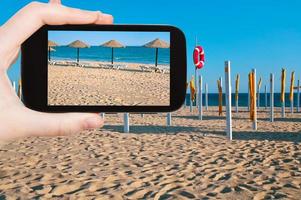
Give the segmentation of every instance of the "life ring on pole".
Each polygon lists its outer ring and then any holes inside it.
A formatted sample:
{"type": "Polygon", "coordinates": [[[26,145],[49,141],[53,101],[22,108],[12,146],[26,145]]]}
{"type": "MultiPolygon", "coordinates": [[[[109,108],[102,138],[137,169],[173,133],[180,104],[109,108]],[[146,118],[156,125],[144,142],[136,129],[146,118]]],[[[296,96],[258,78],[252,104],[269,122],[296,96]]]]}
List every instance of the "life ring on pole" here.
{"type": "Polygon", "coordinates": [[[198,47],[195,47],[193,54],[193,60],[195,65],[197,69],[201,69],[204,65],[205,58],[204,49],[200,46],[196,46],[198,47]]]}

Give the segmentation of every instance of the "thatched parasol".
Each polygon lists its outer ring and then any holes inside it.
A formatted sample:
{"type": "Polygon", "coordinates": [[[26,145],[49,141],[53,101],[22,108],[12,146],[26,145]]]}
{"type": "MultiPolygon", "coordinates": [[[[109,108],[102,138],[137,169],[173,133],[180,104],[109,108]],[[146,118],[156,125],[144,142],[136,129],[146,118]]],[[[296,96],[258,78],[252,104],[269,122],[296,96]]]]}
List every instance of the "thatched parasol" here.
{"type": "Polygon", "coordinates": [[[115,40],[111,40],[107,42],[101,45],[101,46],[105,47],[109,47],[112,48],[112,53],[111,62],[113,65],[114,59],[114,48],[124,48],[126,47],[117,41],[115,40]]]}
{"type": "Polygon", "coordinates": [[[157,66],[158,62],[158,48],[170,48],[170,45],[166,42],[158,38],[144,45],[144,47],[150,48],[154,48],[156,49],[156,53],[155,66],[157,66]]]}
{"type": "Polygon", "coordinates": [[[48,40],[48,58],[49,62],[51,59],[51,53],[49,52],[54,51],[56,50],[52,47],[54,47],[58,46],[56,43],[50,40],[48,40]]]}
{"type": "Polygon", "coordinates": [[[77,49],[77,63],[79,63],[79,49],[82,48],[90,48],[90,46],[79,40],[77,40],[73,42],[68,45],[68,47],[75,48],[77,49]]]}

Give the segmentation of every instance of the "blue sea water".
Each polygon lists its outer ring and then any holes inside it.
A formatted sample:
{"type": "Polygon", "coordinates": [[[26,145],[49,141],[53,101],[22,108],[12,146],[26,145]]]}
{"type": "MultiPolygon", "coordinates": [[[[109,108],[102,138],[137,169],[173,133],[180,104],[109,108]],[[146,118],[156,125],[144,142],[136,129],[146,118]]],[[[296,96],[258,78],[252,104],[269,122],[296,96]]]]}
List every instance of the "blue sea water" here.
{"type": "MultiPolygon", "coordinates": [[[[212,93],[208,94],[208,105],[211,106],[218,106],[218,93],[212,93]]],[[[240,93],[239,96],[239,106],[242,107],[247,107],[248,105],[248,94],[246,93],[240,93]]],[[[275,93],[274,96],[274,106],[277,107],[281,107],[280,97],[280,93],[275,93]]],[[[260,95],[260,106],[263,107],[265,106],[265,95],[266,94],[262,93],[260,95]]],[[[288,107],[290,106],[289,95],[287,92],[285,99],[286,99],[286,107],[288,107]]],[[[190,94],[187,94],[186,97],[186,105],[188,106],[190,102],[190,94]]],[[[235,94],[232,94],[232,106],[235,106],[235,94]]],[[[270,96],[271,95],[267,94],[267,106],[270,106],[270,96]]],[[[294,106],[297,106],[297,95],[294,95],[294,106]]],[[[225,94],[223,94],[223,103],[224,107],[226,103],[225,100],[225,94]]],[[[205,94],[203,94],[203,105],[205,105],[205,94]]],[[[194,104],[192,105],[195,105],[195,101],[194,104]]]]}
{"type": "MultiPolygon", "coordinates": [[[[155,62],[155,48],[149,48],[134,46],[130,46],[125,48],[114,48],[114,62],[126,62],[133,63],[154,64],[155,62]]],[[[110,48],[98,46],[91,46],[90,48],[86,48],[80,49],[80,60],[93,61],[104,61],[111,62],[112,49],[110,48]]],[[[51,51],[51,59],[68,60],[76,60],[77,56],[77,49],[66,46],[58,46],[60,47],[55,47],[55,51],[51,51]]],[[[165,65],[169,65],[170,61],[170,49],[158,49],[158,64],[165,65]]]]}

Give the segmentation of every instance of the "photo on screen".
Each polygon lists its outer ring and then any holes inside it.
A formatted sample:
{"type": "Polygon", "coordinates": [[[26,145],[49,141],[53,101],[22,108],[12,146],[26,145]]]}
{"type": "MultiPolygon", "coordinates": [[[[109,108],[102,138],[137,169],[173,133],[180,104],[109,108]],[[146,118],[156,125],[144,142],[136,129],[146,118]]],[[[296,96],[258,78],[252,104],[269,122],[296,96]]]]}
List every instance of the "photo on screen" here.
{"type": "Polygon", "coordinates": [[[67,105],[78,106],[170,106],[170,32],[142,32],[112,31],[48,31],[48,106],[65,106],[67,105]]]}

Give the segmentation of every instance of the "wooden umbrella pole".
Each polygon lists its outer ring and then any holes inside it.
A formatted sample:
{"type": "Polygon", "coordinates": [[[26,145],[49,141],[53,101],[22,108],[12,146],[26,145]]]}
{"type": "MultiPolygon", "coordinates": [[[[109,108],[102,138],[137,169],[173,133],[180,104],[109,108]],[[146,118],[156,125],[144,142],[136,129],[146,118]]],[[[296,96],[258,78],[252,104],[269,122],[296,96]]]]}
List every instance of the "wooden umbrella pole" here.
{"type": "Polygon", "coordinates": [[[285,88],[286,74],[286,70],[284,69],[282,69],[281,80],[281,102],[282,106],[281,104],[282,111],[281,109],[282,117],[283,119],[285,116],[285,88]]]}
{"type": "Polygon", "coordinates": [[[155,65],[157,68],[158,62],[158,48],[156,48],[156,56],[155,65]]]}
{"type": "Polygon", "coordinates": [[[294,70],[291,74],[291,78],[290,93],[290,110],[293,115],[294,109],[294,84],[295,74],[294,70]]]}
{"type": "Polygon", "coordinates": [[[236,113],[238,113],[238,107],[239,101],[238,103],[239,97],[239,84],[240,78],[239,74],[237,74],[236,79],[235,93],[235,97],[236,109],[236,113]]]}
{"type": "Polygon", "coordinates": [[[112,46],[112,51],[111,64],[115,63],[114,62],[114,48],[112,46]]]}
{"type": "Polygon", "coordinates": [[[77,64],[79,64],[79,48],[77,48],[77,64]]]}

